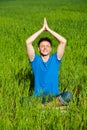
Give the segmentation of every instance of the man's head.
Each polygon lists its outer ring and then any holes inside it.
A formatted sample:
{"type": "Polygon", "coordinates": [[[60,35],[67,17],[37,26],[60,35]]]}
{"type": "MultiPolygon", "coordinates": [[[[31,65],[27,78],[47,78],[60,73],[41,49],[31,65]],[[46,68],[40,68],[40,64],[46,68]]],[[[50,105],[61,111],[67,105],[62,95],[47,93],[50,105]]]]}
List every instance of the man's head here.
{"type": "Polygon", "coordinates": [[[45,56],[49,55],[52,49],[52,43],[50,39],[46,37],[45,38],[41,38],[38,43],[38,49],[41,55],[45,56]]]}

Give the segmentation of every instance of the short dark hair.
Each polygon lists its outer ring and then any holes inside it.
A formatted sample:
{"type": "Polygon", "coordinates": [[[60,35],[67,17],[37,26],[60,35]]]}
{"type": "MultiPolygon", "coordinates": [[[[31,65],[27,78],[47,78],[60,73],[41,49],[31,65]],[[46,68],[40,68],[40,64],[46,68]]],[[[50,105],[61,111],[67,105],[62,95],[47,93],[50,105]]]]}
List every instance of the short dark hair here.
{"type": "Polygon", "coordinates": [[[42,39],[41,37],[38,43],[38,48],[39,46],[42,41],[48,41],[50,44],[52,48],[52,41],[47,37],[43,37],[42,39]]]}

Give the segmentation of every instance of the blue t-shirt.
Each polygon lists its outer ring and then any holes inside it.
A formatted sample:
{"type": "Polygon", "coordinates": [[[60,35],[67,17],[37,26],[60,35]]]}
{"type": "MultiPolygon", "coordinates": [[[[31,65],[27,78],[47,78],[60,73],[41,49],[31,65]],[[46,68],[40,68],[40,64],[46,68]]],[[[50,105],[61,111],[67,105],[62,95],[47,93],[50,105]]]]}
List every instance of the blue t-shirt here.
{"type": "Polygon", "coordinates": [[[60,94],[60,92],[58,88],[58,74],[61,60],[58,60],[57,55],[57,53],[55,53],[51,55],[47,62],[44,62],[40,56],[35,54],[34,60],[31,62],[30,61],[34,75],[34,93],[36,96],[40,96],[44,94],[48,95],[46,94],[56,95],[60,94]]]}

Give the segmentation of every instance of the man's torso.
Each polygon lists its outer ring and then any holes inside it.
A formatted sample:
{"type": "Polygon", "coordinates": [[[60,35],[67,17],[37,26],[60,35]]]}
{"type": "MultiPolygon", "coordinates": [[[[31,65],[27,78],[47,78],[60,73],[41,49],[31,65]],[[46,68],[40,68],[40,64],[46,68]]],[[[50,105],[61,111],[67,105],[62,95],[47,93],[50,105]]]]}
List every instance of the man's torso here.
{"type": "Polygon", "coordinates": [[[51,55],[47,62],[43,62],[42,58],[39,56],[35,54],[35,58],[34,59],[31,63],[32,68],[34,75],[34,89],[35,95],[39,96],[44,94],[48,95],[46,94],[57,95],[60,93],[58,87],[58,75],[60,64],[61,61],[57,59],[57,54],[55,53],[51,55]]]}

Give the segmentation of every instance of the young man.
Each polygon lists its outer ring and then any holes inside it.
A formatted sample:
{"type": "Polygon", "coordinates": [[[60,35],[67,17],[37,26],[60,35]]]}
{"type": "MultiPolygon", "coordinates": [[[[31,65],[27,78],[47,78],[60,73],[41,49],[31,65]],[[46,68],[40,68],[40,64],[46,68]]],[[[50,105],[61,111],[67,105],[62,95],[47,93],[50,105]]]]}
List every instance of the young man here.
{"type": "MultiPolygon", "coordinates": [[[[31,36],[26,40],[26,45],[28,57],[30,61],[34,75],[34,95],[38,96],[49,95],[57,97],[57,101],[58,99],[63,105],[68,103],[71,97],[71,93],[69,92],[60,93],[59,89],[58,80],[58,74],[60,66],[61,60],[64,54],[66,43],[66,39],[60,35],[49,28],[45,17],[44,20],[43,27],[38,31],[31,36]],[[57,48],[57,52],[53,54],[50,57],[50,53],[52,49],[52,44],[50,39],[46,37],[45,38],[41,38],[38,43],[38,51],[40,52],[40,56],[38,56],[35,52],[33,45],[34,40],[44,31],[48,31],[51,34],[58,40],[59,44],[57,48]]],[[[43,97],[42,102],[44,102],[44,98],[43,97]]]]}

